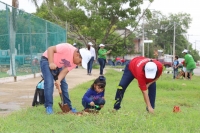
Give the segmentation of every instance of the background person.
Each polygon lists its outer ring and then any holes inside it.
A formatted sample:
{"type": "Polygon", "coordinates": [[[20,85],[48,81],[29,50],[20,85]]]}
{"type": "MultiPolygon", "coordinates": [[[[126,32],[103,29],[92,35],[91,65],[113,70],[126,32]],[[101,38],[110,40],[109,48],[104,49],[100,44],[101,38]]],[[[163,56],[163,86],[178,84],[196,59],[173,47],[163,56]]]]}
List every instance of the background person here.
{"type": "MultiPolygon", "coordinates": [[[[185,61],[181,62],[179,65],[179,67],[182,63],[182,68],[180,72],[179,71],[179,75],[175,78],[179,79],[181,77],[185,78],[186,66],[185,61]]],[[[189,74],[188,74],[187,78],[190,79],[189,74]]]]}
{"type": "Polygon", "coordinates": [[[100,44],[99,47],[100,47],[98,51],[98,60],[100,67],[100,75],[103,75],[103,71],[105,67],[107,57],[107,53],[108,55],[111,51],[112,50],[106,51],[108,50],[104,49],[105,45],[104,44],[100,44]]]}
{"type": "Polygon", "coordinates": [[[99,106],[99,108],[96,107],[97,110],[99,110],[104,107],[105,102],[104,93],[105,91],[106,81],[104,76],[99,76],[94,82],[84,95],[82,99],[82,104],[84,108],[84,110],[91,109],[91,108],[95,108],[95,105],[99,106]]]}
{"type": "Polygon", "coordinates": [[[191,55],[187,52],[189,51],[185,49],[181,52],[184,54],[184,57],[186,65],[185,79],[189,79],[186,77],[188,77],[188,73],[191,80],[192,78],[193,71],[196,67],[196,64],[192,56],[193,55],[191,55]]]}
{"type": "Polygon", "coordinates": [[[93,45],[90,41],[87,46],[87,48],[91,53],[92,56],[90,60],[87,65],[87,75],[91,75],[92,67],[94,61],[96,61],[96,54],[95,49],[91,46],[93,45]]]}
{"type": "Polygon", "coordinates": [[[178,69],[179,65],[178,56],[175,56],[175,59],[173,63],[173,79],[175,79],[178,75],[178,69]]]}
{"type": "Polygon", "coordinates": [[[38,58],[37,59],[36,55],[32,61],[31,66],[32,73],[36,73],[40,71],[40,64],[38,58]]]}
{"type": "Polygon", "coordinates": [[[155,106],[156,90],[156,82],[162,73],[163,67],[163,66],[160,62],[156,60],[143,57],[135,57],[137,58],[133,58],[126,66],[118,87],[116,92],[114,108],[115,110],[119,110],[121,107],[121,102],[125,93],[126,89],[133,79],[136,78],[138,82],[139,88],[141,89],[146,105],[147,110],[151,113],[155,112],[154,111],[155,106]]]}
{"type": "Polygon", "coordinates": [[[82,67],[87,69],[87,64],[91,57],[91,55],[89,51],[85,49],[81,49],[79,50],[70,44],[66,43],[61,43],[63,44],[57,44],[59,45],[49,47],[43,54],[40,62],[41,70],[44,80],[44,87],[45,103],[46,113],[48,114],[52,114],[53,112],[53,108],[52,110],[53,104],[53,100],[54,82],[54,78],[52,74],[52,71],[58,68],[59,69],[59,73],[58,78],[55,82],[55,84],[58,88],[60,86],[61,88],[64,101],[64,104],[68,104],[68,105],[72,112],[75,112],[72,107],[68,92],[68,85],[65,79],[65,77],[68,73],[70,71],[78,65],[82,65],[82,67]]]}

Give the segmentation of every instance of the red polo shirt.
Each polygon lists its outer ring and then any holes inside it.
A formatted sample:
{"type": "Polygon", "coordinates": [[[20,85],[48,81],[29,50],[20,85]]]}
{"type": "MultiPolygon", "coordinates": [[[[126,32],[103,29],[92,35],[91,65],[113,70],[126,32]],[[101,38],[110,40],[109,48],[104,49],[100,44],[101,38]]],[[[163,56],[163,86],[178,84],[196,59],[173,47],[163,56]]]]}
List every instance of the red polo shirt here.
{"type": "MultiPolygon", "coordinates": [[[[144,68],[145,64],[148,62],[149,62],[150,59],[149,58],[141,57],[137,57],[131,60],[129,65],[129,69],[134,76],[138,81],[138,84],[141,90],[143,91],[147,90],[146,84],[147,84],[153,81],[155,79],[148,79],[145,77],[144,68]]],[[[161,73],[162,75],[163,66],[160,62],[154,59],[151,60],[157,65],[158,71],[157,69],[157,74],[156,78],[160,77],[161,73]]]]}

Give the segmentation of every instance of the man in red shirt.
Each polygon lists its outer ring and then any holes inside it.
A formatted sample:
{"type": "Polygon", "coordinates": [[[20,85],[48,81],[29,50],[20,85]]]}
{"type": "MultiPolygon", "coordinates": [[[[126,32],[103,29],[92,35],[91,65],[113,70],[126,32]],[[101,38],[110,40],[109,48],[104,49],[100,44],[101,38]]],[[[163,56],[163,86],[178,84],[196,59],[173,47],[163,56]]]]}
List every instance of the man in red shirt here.
{"type": "Polygon", "coordinates": [[[114,105],[114,109],[117,110],[121,108],[120,105],[124,94],[126,89],[132,80],[135,78],[138,80],[138,84],[140,89],[141,89],[144,99],[145,103],[146,103],[147,109],[150,113],[154,113],[155,104],[156,92],[156,81],[160,76],[162,74],[163,66],[160,62],[156,60],[143,57],[137,57],[133,59],[126,65],[126,66],[117,90],[115,98],[116,101],[114,105]]]}

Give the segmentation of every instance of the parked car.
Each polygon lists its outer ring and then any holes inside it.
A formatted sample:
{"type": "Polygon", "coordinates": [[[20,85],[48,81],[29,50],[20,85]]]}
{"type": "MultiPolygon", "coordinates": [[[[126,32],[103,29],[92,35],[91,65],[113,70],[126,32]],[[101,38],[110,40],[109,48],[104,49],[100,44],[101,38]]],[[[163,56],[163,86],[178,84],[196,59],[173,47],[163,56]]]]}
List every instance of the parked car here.
{"type": "MultiPolygon", "coordinates": [[[[171,67],[172,67],[173,64],[172,59],[158,59],[166,68],[171,67]]],[[[181,64],[181,65],[178,66],[180,67],[178,68],[182,68],[182,61],[183,63],[184,59],[184,58],[178,58],[179,63],[180,64],[181,64]]]]}
{"type": "Polygon", "coordinates": [[[115,65],[124,65],[124,64],[126,60],[124,58],[116,57],[115,60],[115,65]]]}
{"type": "Polygon", "coordinates": [[[158,61],[160,61],[166,68],[171,67],[172,67],[172,61],[170,60],[162,59],[158,59],[158,61]]]}

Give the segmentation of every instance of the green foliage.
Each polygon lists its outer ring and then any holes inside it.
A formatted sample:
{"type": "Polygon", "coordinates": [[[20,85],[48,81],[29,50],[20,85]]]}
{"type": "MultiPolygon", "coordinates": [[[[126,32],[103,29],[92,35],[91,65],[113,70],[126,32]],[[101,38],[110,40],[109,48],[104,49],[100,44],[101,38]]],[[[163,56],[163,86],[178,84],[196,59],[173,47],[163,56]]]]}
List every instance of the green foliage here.
{"type": "MultiPolygon", "coordinates": [[[[63,133],[67,132],[74,133],[87,133],[92,132],[105,133],[132,133],[130,132],[139,133],[144,133],[148,132],[157,133],[165,132],[175,133],[180,132],[195,133],[200,131],[199,122],[200,124],[199,114],[200,106],[200,96],[199,89],[200,83],[198,82],[199,78],[195,75],[191,81],[185,80],[172,80],[172,74],[163,74],[157,82],[157,93],[155,114],[149,114],[146,112],[144,100],[141,92],[138,87],[137,80],[134,79],[127,89],[122,102],[122,108],[117,112],[112,112],[115,94],[116,94],[116,89],[122,75],[122,72],[111,70],[107,70],[106,77],[107,81],[105,97],[106,103],[103,109],[96,115],[92,114],[80,116],[69,114],[63,115],[59,114],[60,110],[57,103],[60,101],[59,97],[55,98],[54,105],[53,107],[55,114],[51,115],[45,115],[45,108],[42,106],[24,109],[11,114],[11,115],[0,118],[0,132],[13,132],[17,133],[32,132],[37,133],[56,132],[63,133]],[[176,104],[181,109],[181,113],[173,113],[173,108],[176,104]]],[[[94,81],[92,81],[76,86],[74,89],[70,90],[70,97],[73,104],[79,111],[83,109],[81,102],[82,96],[94,81]]]]}
{"type": "Polygon", "coordinates": [[[64,28],[66,25],[66,20],[68,24],[68,35],[78,38],[86,44],[88,41],[92,41],[97,50],[99,43],[112,44],[113,48],[111,49],[116,49],[116,46],[119,50],[114,52],[120,55],[124,55],[133,52],[133,43],[128,36],[133,36],[129,33],[130,34],[125,37],[118,34],[118,37],[115,32],[115,31],[119,29],[124,29],[128,26],[136,27],[138,23],[136,19],[141,12],[140,5],[144,2],[141,0],[134,1],[124,0],[103,0],[105,1],[97,0],[82,0],[72,1],[74,0],[66,1],[57,0],[55,1],[47,0],[41,7],[37,9],[36,15],[55,23],[62,25],[64,28]],[[121,6],[125,4],[129,4],[129,7],[123,8],[121,6]],[[115,39],[120,38],[122,39],[115,39]],[[83,9],[84,6],[84,11],[83,9]],[[125,42],[127,43],[122,43],[125,42]]]}
{"type": "MultiPolygon", "coordinates": [[[[156,49],[162,49],[164,50],[164,54],[172,54],[173,45],[174,33],[174,25],[175,27],[175,52],[179,57],[183,57],[182,53],[183,49],[187,49],[189,47],[189,50],[192,51],[192,54],[195,58],[195,60],[199,60],[200,58],[198,53],[193,51],[191,46],[189,46],[190,45],[186,37],[185,37],[190,24],[191,24],[192,19],[190,15],[191,14],[182,13],[174,14],[170,14],[167,16],[163,15],[161,12],[157,11],[152,11],[152,16],[149,20],[148,18],[148,23],[145,23],[144,27],[145,35],[148,39],[153,40],[153,42],[154,43],[150,44],[149,52],[150,50],[150,57],[154,57],[153,52],[156,49]]],[[[146,44],[145,49],[146,56],[148,56],[148,44],[147,46],[146,44]]],[[[149,15],[150,11],[150,10],[147,10],[149,15]]]]}

